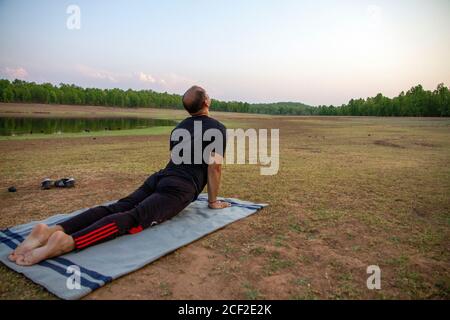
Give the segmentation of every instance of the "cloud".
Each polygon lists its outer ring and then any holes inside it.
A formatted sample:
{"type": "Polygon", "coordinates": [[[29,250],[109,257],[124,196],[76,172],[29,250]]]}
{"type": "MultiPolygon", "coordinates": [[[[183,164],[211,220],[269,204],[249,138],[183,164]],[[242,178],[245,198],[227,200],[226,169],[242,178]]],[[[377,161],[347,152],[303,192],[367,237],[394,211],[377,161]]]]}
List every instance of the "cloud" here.
{"type": "Polygon", "coordinates": [[[76,65],[76,71],[83,76],[86,77],[98,80],[107,80],[108,82],[119,83],[123,84],[133,82],[140,82],[153,84],[159,82],[156,78],[149,74],[145,73],[141,71],[137,72],[119,73],[97,68],[84,65],[76,65]]]}
{"type": "Polygon", "coordinates": [[[190,86],[196,84],[196,83],[197,82],[190,78],[178,74],[172,73],[168,73],[170,74],[163,75],[165,76],[159,79],[158,78],[158,83],[164,87],[174,90],[178,90],[187,88],[187,86],[190,86]]]}
{"type": "Polygon", "coordinates": [[[366,9],[366,12],[369,19],[369,26],[373,28],[379,27],[382,21],[383,12],[381,7],[376,5],[371,4],[373,5],[368,5],[366,9]]]}
{"type": "Polygon", "coordinates": [[[188,86],[192,85],[195,81],[189,78],[180,75],[175,73],[168,73],[160,75],[152,75],[145,73],[141,71],[141,72],[134,73],[135,77],[139,82],[147,85],[151,84],[154,89],[174,91],[178,91],[183,90],[188,86]]]}
{"type": "Polygon", "coordinates": [[[158,81],[154,78],[154,77],[149,74],[145,74],[144,72],[139,72],[138,75],[139,80],[143,82],[150,83],[154,83],[158,81]]]}
{"type": "Polygon", "coordinates": [[[28,73],[25,68],[21,67],[15,68],[6,67],[2,70],[1,70],[3,74],[5,74],[7,78],[16,79],[25,79],[28,77],[28,73]]]}
{"type": "Polygon", "coordinates": [[[95,79],[103,80],[107,80],[111,82],[119,82],[120,75],[109,71],[98,69],[83,65],[76,65],[76,70],[83,76],[95,79]]]}
{"type": "Polygon", "coordinates": [[[181,92],[190,86],[196,83],[194,80],[175,73],[153,74],[142,71],[133,71],[121,73],[111,71],[83,65],[75,65],[75,71],[81,76],[95,80],[95,85],[103,86],[107,83],[114,83],[114,85],[123,88],[147,89],[160,90],[175,92],[181,92]]]}

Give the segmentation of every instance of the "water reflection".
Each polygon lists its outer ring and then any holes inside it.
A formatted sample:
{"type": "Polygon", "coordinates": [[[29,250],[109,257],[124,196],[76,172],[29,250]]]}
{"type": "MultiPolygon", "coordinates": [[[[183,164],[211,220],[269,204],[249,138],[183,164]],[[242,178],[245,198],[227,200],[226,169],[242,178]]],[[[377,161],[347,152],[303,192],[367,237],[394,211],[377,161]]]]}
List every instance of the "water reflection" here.
{"type": "Polygon", "coordinates": [[[53,118],[0,117],[0,135],[5,136],[42,133],[44,134],[63,133],[86,132],[110,130],[121,130],[145,128],[159,126],[173,126],[177,124],[174,120],[162,119],[128,118],[53,118]]]}

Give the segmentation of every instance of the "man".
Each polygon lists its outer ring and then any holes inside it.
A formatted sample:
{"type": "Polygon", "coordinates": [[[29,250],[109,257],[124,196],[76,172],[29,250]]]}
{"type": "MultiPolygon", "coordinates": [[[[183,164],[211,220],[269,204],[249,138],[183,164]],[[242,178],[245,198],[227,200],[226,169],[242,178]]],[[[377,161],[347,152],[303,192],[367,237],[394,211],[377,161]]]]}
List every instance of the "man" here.
{"type": "MultiPolygon", "coordinates": [[[[229,207],[229,203],[217,200],[221,176],[221,166],[226,144],[226,129],[224,125],[208,116],[211,100],[204,89],[194,85],[183,96],[183,105],[190,116],[181,122],[171,133],[170,151],[180,148],[180,143],[188,146],[191,151],[191,161],[181,162],[174,158],[177,154],[173,151],[170,161],[164,169],[149,176],[139,188],[128,196],[111,205],[94,207],[55,226],[48,226],[44,224],[39,224],[35,226],[29,236],[10,254],[9,259],[17,264],[26,266],[35,264],[46,259],[61,255],[76,250],[81,250],[125,234],[132,234],[171,218],[179,213],[190,203],[194,200],[207,184],[209,208],[220,209],[229,207]],[[221,134],[222,145],[210,152],[206,162],[203,153],[210,143],[201,140],[200,148],[192,146],[197,142],[194,138],[194,133],[201,123],[201,138],[206,130],[212,129],[221,134]],[[181,131],[188,134],[188,139],[175,139],[181,131]],[[199,152],[202,154],[200,162],[194,160],[199,152]]],[[[182,154],[184,160],[187,154],[182,154]]]]}

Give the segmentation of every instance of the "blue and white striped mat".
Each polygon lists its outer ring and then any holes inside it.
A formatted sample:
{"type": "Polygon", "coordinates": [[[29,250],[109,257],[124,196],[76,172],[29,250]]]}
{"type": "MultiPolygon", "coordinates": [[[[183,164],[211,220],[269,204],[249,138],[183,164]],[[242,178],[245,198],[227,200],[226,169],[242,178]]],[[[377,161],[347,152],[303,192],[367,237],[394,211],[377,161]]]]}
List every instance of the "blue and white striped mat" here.
{"type": "Polygon", "coordinates": [[[81,209],[69,214],[61,214],[53,216],[43,221],[36,221],[6,229],[0,231],[0,261],[13,270],[23,274],[34,282],[44,287],[57,296],[63,299],[78,299],[111,281],[121,276],[136,270],[181,247],[186,245],[233,222],[246,217],[263,208],[267,204],[258,204],[231,198],[227,199],[233,206],[220,210],[213,210],[208,208],[206,194],[201,194],[197,200],[172,219],[134,235],[126,235],[79,252],[73,252],[60,257],[47,260],[33,266],[27,267],[19,266],[9,261],[7,257],[28,234],[36,223],[45,223],[52,226],[86,210],[81,209]]]}

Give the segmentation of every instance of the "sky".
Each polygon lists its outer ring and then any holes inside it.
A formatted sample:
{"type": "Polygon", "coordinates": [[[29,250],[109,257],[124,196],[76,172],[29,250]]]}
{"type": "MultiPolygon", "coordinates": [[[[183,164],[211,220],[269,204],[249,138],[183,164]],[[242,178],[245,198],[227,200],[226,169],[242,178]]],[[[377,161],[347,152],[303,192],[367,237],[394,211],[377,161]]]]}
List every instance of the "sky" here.
{"type": "Polygon", "coordinates": [[[84,87],[148,89],[182,94],[192,84],[202,85],[215,99],[254,102],[298,101],[312,105],[339,105],[353,98],[373,96],[380,92],[391,97],[420,83],[427,89],[432,90],[440,83],[450,86],[450,0],[321,0],[317,1],[285,0],[176,0],[157,1],[72,0],[0,0],[0,78],[19,79],[38,82],[73,83],[84,87]],[[71,10],[70,5],[79,7],[79,16],[71,10]]]}

